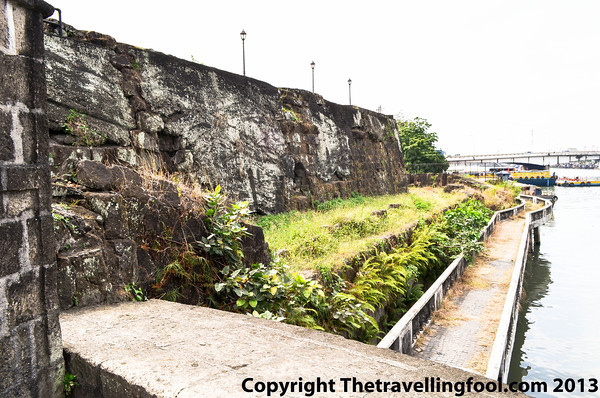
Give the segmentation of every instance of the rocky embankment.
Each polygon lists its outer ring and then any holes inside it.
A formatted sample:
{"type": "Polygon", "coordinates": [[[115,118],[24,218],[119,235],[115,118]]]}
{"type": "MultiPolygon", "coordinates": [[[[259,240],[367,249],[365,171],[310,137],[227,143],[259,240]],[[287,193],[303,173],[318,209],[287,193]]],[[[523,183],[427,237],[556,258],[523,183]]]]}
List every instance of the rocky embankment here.
{"type": "MultiPolygon", "coordinates": [[[[97,161],[83,160],[73,165],[76,182],[66,182],[56,178],[53,184],[53,212],[58,268],[58,289],[61,310],[71,307],[122,301],[128,299],[125,287],[134,283],[146,292],[156,283],[156,274],[177,259],[177,251],[186,243],[197,249],[195,243],[208,235],[201,204],[186,192],[182,192],[181,185],[167,179],[145,176],[130,168],[117,165],[107,166],[97,161]]],[[[269,263],[270,259],[262,231],[259,227],[249,225],[250,236],[243,241],[244,261],[269,263]]],[[[196,295],[191,297],[195,304],[201,303],[204,297],[196,295]]]]}

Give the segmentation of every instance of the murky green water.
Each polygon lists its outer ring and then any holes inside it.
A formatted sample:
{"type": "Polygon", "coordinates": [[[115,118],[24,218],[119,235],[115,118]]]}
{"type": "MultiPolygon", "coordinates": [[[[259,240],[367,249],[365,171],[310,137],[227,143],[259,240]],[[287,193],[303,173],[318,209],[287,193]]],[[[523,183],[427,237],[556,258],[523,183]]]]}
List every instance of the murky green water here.
{"type": "MultiPolygon", "coordinates": [[[[559,198],[554,208],[554,219],[540,229],[542,245],[529,257],[524,283],[525,296],[522,303],[513,353],[509,381],[545,381],[552,387],[554,378],[600,378],[600,187],[555,187],[555,193],[559,198]]],[[[560,176],[600,179],[600,170],[574,170],[552,169],[560,176]]],[[[557,395],[556,393],[536,394],[527,393],[533,396],[583,396],[587,394],[578,393],[557,395]]],[[[600,396],[599,391],[592,396],[600,396]]]]}

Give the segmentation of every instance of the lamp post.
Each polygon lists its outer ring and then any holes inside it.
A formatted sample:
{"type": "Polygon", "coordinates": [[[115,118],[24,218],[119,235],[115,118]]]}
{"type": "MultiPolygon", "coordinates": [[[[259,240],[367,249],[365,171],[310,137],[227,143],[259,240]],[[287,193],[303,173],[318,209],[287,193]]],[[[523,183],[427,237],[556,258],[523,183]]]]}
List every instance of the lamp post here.
{"type": "Polygon", "coordinates": [[[350,78],[348,79],[349,91],[349,105],[351,105],[351,84],[352,82],[350,78]]]}
{"type": "Polygon", "coordinates": [[[243,57],[243,73],[244,77],[246,75],[245,70],[245,43],[246,33],[243,29],[242,32],[240,34],[241,39],[242,39],[243,57]]]}
{"type": "Polygon", "coordinates": [[[315,89],[314,91],[314,75],[315,63],[313,60],[310,65],[311,65],[312,71],[312,92],[314,93],[315,89]]]}

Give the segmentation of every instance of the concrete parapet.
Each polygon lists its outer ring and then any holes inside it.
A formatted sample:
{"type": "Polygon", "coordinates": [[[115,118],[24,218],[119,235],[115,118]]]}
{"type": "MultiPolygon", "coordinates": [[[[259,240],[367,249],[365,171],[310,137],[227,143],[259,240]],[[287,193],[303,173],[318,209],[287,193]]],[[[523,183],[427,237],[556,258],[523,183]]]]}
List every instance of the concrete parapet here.
{"type": "MultiPolygon", "coordinates": [[[[267,396],[266,390],[261,390],[261,383],[296,383],[296,390],[283,393],[281,385],[269,396],[304,397],[310,390],[298,391],[298,383],[308,388],[310,382],[321,381],[321,390],[313,395],[322,397],[393,396],[419,397],[432,395],[453,397],[456,393],[449,391],[437,394],[413,391],[400,393],[353,390],[353,378],[364,385],[368,382],[422,382],[431,378],[436,382],[466,382],[470,377],[474,381],[494,384],[491,380],[465,371],[393,352],[331,334],[239,314],[157,300],[140,303],[125,303],[113,306],[92,307],[60,314],[68,371],[77,375],[80,386],[73,391],[73,398],[152,397],[244,397],[267,396]],[[344,379],[348,380],[348,388],[344,390],[344,379]]],[[[464,396],[476,396],[473,392],[464,396]]]]}

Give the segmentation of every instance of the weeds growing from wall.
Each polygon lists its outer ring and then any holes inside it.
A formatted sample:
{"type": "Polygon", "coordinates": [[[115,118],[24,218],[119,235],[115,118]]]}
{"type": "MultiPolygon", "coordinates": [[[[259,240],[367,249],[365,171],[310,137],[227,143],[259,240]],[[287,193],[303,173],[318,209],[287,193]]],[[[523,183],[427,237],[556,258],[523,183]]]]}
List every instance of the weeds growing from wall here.
{"type": "Polygon", "coordinates": [[[86,115],[74,109],[70,109],[69,113],[66,115],[63,127],[68,134],[73,135],[77,139],[75,144],[91,147],[101,145],[105,143],[107,138],[105,134],[90,128],[86,120],[86,115]]]}

